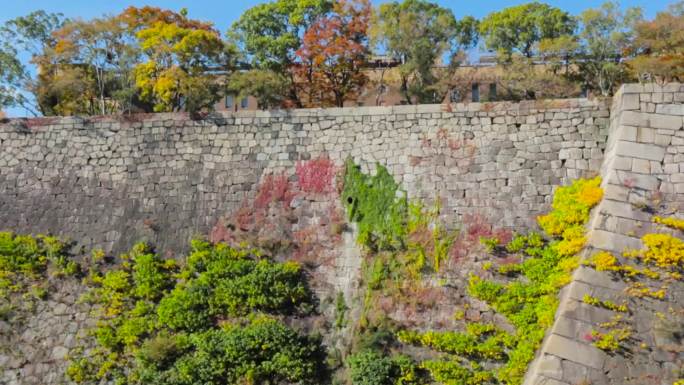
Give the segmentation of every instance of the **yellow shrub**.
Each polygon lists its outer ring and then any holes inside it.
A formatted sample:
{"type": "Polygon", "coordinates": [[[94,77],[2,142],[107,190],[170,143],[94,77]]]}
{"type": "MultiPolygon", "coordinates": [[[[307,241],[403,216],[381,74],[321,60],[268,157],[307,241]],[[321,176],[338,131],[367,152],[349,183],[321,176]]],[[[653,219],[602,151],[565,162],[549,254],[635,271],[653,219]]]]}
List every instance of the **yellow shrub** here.
{"type": "Polygon", "coordinates": [[[554,236],[559,236],[567,229],[575,225],[583,225],[588,219],[590,209],[602,199],[603,192],[600,186],[601,180],[599,176],[591,179],[580,179],[575,181],[569,186],[561,187],[555,192],[552,207],[554,208],[549,214],[538,217],[538,222],[547,234],[554,236]]]}
{"type": "Polygon", "coordinates": [[[665,218],[657,216],[653,216],[653,222],[664,225],[671,228],[679,230],[684,231],[684,219],[680,219],[672,217],[665,217],[665,218]]]}
{"type": "Polygon", "coordinates": [[[579,258],[575,256],[576,257],[566,258],[564,259],[559,262],[559,268],[567,273],[572,273],[579,265],[579,258]]]}
{"type": "Polygon", "coordinates": [[[585,230],[583,226],[578,225],[567,228],[563,231],[562,236],[563,239],[554,246],[559,255],[564,256],[571,256],[576,254],[581,251],[586,241],[584,234],[584,230],[585,230]]]}
{"type": "Polygon", "coordinates": [[[627,292],[629,295],[640,298],[645,297],[649,297],[657,299],[664,299],[666,292],[665,288],[660,288],[659,290],[655,290],[651,289],[640,283],[634,283],[628,288],[627,292]]]}
{"type": "Polygon", "coordinates": [[[608,252],[602,251],[593,256],[590,263],[598,271],[617,271],[621,268],[618,263],[617,258],[608,252]]]}
{"type": "Polygon", "coordinates": [[[643,244],[647,247],[640,254],[641,259],[646,263],[652,263],[661,268],[674,268],[681,267],[684,260],[684,242],[681,240],[668,234],[647,234],[642,237],[643,244]]]}

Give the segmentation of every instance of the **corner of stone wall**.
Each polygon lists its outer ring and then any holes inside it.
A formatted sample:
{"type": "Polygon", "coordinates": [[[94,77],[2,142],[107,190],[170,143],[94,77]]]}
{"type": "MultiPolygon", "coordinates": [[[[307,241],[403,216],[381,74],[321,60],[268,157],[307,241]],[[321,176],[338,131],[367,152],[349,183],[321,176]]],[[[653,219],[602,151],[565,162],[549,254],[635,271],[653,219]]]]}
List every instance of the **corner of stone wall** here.
{"type": "MultiPolygon", "coordinates": [[[[649,214],[639,208],[657,198],[661,207],[675,215],[684,204],[684,85],[625,84],[615,95],[611,111],[609,135],[600,174],[604,191],[604,198],[593,211],[588,228],[588,244],[582,255],[586,259],[596,250],[605,250],[620,254],[626,249],[641,248],[640,236],[655,230],[649,214]]],[[[583,303],[583,296],[589,295],[619,303],[625,295],[625,282],[612,280],[609,275],[581,265],[574,274],[572,282],[562,290],[555,322],[549,331],[535,360],[530,366],[524,385],[571,385],[586,383],[594,385],[634,383],[627,380],[626,375],[634,376],[638,373],[663,372],[663,381],[674,380],[674,373],[667,374],[663,362],[629,362],[630,358],[609,355],[592,345],[586,336],[599,324],[609,321],[615,313],[605,309],[583,303]]]]}

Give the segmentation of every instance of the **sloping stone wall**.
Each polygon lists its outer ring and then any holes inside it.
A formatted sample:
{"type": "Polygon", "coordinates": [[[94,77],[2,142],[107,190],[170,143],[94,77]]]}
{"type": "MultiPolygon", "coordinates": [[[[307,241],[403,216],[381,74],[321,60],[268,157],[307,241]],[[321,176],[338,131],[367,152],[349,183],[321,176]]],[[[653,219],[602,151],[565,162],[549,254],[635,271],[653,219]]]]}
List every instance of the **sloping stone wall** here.
{"type": "MultiPolygon", "coordinates": [[[[564,289],[556,320],[527,376],[526,385],[627,384],[670,384],[684,376],[684,326],[684,284],[677,280],[667,283],[667,293],[664,299],[638,299],[626,294],[627,284],[607,273],[582,266],[574,273],[573,282],[564,289]],[[619,303],[628,302],[630,311],[622,317],[634,333],[626,343],[628,351],[608,354],[592,345],[589,335],[603,323],[610,321],[617,313],[583,303],[585,294],[619,303]]],[[[646,234],[669,232],[681,238],[683,233],[665,229],[652,222],[652,215],[684,217],[684,85],[670,84],[665,86],[645,85],[625,85],[614,98],[608,144],[601,171],[605,195],[601,203],[594,209],[589,227],[589,240],[585,258],[603,249],[619,257],[625,249],[641,249],[640,237],[646,234]]],[[[640,279],[647,284],[649,279],[640,279]]]]}
{"type": "Polygon", "coordinates": [[[128,249],[135,241],[144,240],[156,244],[161,251],[173,253],[184,249],[192,236],[207,233],[219,216],[232,213],[254,190],[262,175],[280,171],[292,175],[297,161],[327,155],[340,166],[349,155],[368,170],[377,162],[386,166],[412,197],[429,201],[440,197],[449,223],[457,224],[463,214],[476,212],[508,227],[533,227],[535,216],[548,209],[553,186],[599,170],[606,141],[609,111],[608,101],[573,99],[532,102],[349,108],[215,114],[196,121],[183,114],[160,114],[147,116],[13,120],[0,125],[0,229],[31,233],[47,232],[76,240],[87,249],[98,246],[115,253],[128,249]]]}

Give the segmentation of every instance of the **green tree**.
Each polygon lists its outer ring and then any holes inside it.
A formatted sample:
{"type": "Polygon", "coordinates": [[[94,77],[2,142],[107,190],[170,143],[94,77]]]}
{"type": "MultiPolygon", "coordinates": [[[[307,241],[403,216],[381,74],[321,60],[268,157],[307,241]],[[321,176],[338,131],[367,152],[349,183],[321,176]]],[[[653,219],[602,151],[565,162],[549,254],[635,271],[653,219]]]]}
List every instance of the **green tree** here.
{"type": "Polygon", "coordinates": [[[496,51],[505,58],[510,57],[512,53],[517,52],[529,58],[535,54],[535,45],[544,39],[556,38],[563,35],[572,34],[576,27],[576,23],[570,14],[557,8],[538,2],[533,2],[506,8],[500,11],[491,13],[480,22],[480,32],[488,49],[496,51]]]}
{"type": "Polygon", "coordinates": [[[24,16],[9,20],[0,29],[0,107],[20,107],[34,115],[44,113],[43,108],[34,96],[36,89],[36,79],[29,69],[28,64],[19,59],[22,51],[28,53],[34,63],[37,56],[47,47],[54,44],[52,33],[63,25],[65,20],[61,14],[50,13],[40,10],[24,16]]]}
{"type": "Polygon", "coordinates": [[[636,7],[621,11],[617,3],[606,2],[599,8],[585,10],[579,17],[581,27],[579,35],[579,52],[575,57],[576,75],[586,88],[599,91],[603,95],[611,95],[621,83],[629,79],[629,74],[624,62],[624,55],[633,44],[634,31],[633,26],[641,20],[641,9],[636,7]]]}
{"type": "Polygon", "coordinates": [[[400,3],[396,1],[382,4],[374,18],[373,36],[376,44],[386,49],[388,53],[402,61],[399,69],[401,80],[401,90],[406,103],[418,103],[441,102],[444,92],[444,87],[440,87],[440,79],[448,79],[449,75],[435,71],[435,67],[446,54],[450,57],[449,65],[452,69],[458,64],[457,55],[461,49],[473,45],[477,35],[476,27],[477,23],[472,17],[464,18],[461,22],[457,21],[450,9],[422,0],[405,0],[400,3]]]}
{"type": "Polygon", "coordinates": [[[579,94],[580,89],[576,82],[566,76],[563,68],[558,68],[553,65],[549,66],[535,65],[532,58],[528,58],[522,55],[517,54],[513,54],[509,59],[501,64],[504,70],[501,77],[502,88],[507,92],[506,99],[518,100],[525,99],[564,98],[573,97],[579,94]]]}
{"type": "Polygon", "coordinates": [[[17,51],[10,45],[0,47],[0,107],[11,107],[20,106],[32,112],[29,106],[27,96],[21,92],[28,75],[25,68],[19,60],[17,51]]]}
{"type": "Polygon", "coordinates": [[[250,64],[254,68],[266,71],[273,71],[276,75],[266,75],[272,78],[282,75],[288,82],[287,93],[284,97],[290,99],[295,106],[302,106],[297,94],[296,84],[292,68],[296,61],[296,51],[301,47],[303,33],[321,16],[327,13],[332,7],[332,0],[276,0],[271,2],[258,5],[247,10],[232,26],[229,32],[229,36],[234,39],[250,64]]]}
{"type": "Polygon", "coordinates": [[[286,103],[286,96],[288,92],[289,83],[287,78],[283,75],[269,70],[253,69],[251,70],[236,72],[229,77],[228,86],[228,92],[235,94],[240,98],[251,96],[256,97],[259,109],[269,109],[281,107],[286,103]]]}
{"type": "Polygon", "coordinates": [[[264,316],[258,316],[244,325],[230,325],[220,329],[211,329],[185,337],[181,335],[162,339],[150,340],[140,355],[139,383],[174,385],[263,384],[285,383],[316,384],[321,383],[324,353],[315,338],[304,336],[275,319],[264,316]]]}

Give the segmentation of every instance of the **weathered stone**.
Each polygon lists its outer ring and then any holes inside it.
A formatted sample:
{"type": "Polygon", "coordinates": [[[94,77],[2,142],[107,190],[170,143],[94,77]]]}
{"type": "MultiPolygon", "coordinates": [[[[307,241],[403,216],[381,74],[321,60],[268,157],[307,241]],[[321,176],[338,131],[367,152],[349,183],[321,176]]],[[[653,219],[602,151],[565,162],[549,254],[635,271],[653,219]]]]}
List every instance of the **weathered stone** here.
{"type": "Polygon", "coordinates": [[[558,357],[550,355],[546,355],[540,359],[537,369],[537,374],[541,376],[556,379],[562,379],[563,375],[561,361],[558,357]]]}
{"type": "MultiPolygon", "coordinates": [[[[592,324],[562,316],[557,318],[553,328],[553,333],[569,338],[580,341],[586,341],[587,335],[588,337],[593,329],[592,324]]],[[[554,377],[558,379],[562,377],[554,377]]]]}
{"type": "MultiPolygon", "coordinates": [[[[211,119],[194,121],[183,115],[167,114],[144,117],[142,122],[130,123],[108,118],[91,123],[79,118],[58,118],[45,125],[33,123],[32,129],[18,128],[15,120],[0,126],[0,222],[4,228],[32,232],[50,232],[72,238],[88,249],[98,245],[114,253],[124,251],[141,238],[152,240],[163,253],[181,253],[194,233],[207,233],[221,216],[231,217],[256,194],[265,175],[285,172],[293,189],[300,185],[294,169],[303,161],[326,155],[339,167],[349,155],[368,173],[377,161],[386,167],[412,199],[432,201],[437,193],[444,200],[443,215],[448,224],[458,228],[464,214],[477,213],[502,226],[523,231],[536,225],[535,217],[549,209],[554,186],[598,174],[603,177],[604,199],[592,214],[588,246],[613,251],[617,256],[626,248],[640,248],[639,236],[653,230],[650,208],[684,201],[684,134],[681,109],[684,91],[680,86],[627,85],[620,91],[611,116],[605,101],[589,100],[410,106],[248,112],[233,114],[216,113],[211,119]]],[[[682,357],[672,355],[681,341],[655,327],[655,314],[669,314],[667,305],[681,303],[684,296],[674,282],[663,301],[648,301],[630,308],[637,340],[651,346],[664,345],[648,354],[633,348],[629,371],[623,358],[615,356],[602,367],[596,367],[604,357],[584,337],[597,321],[609,320],[614,312],[581,303],[585,293],[618,303],[626,283],[582,265],[573,275],[573,282],[566,289],[552,333],[539,356],[547,359],[528,377],[545,384],[573,384],[586,380],[595,385],[614,383],[637,384],[646,376],[676,365],[682,357]],[[553,351],[568,357],[563,361],[553,351]]],[[[18,349],[24,357],[0,356],[0,367],[7,367],[1,383],[40,382],[61,383],[63,370],[54,370],[82,327],[96,323],[84,313],[72,314],[70,305],[78,296],[63,295],[38,310],[43,316],[31,321],[31,330],[16,337],[34,342],[18,349]]],[[[348,246],[338,257],[346,263],[321,279],[342,291],[349,289],[358,277],[362,262],[353,237],[344,234],[348,246]]],[[[330,225],[329,213],[298,213],[296,228],[330,225]]],[[[508,323],[483,302],[469,309],[468,318],[508,323]]],[[[301,211],[310,198],[300,195],[292,201],[292,209],[301,211]]],[[[452,279],[448,285],[467,286],[467,279],[452,279]]],[[[442,327],[452,321],[448,316],[440,320],[442,327]]]]}
{"type": "Polygon", "coordinates": [[[632,171],[638,173],[649,174],[650,172],[650,161],[642,159],[634,159],[632,163],[632,171]]]}
{"type": "Polygon", "coordinates": [[[591,345],[584,344],[568,338],[553,334],[545,341],[544,351],[548,354],[552,354],[561,358],[578,363],[591,368],[597,369],[601,369],[607,356],[604,352],[591,345]]]}
{"type": "Polygon", "coordinates": [[[678,130],[681,128],[684,121],[682,117],[676,116],[672,116],[659,114],[655,114],[650,117],[650,127],[657,128],[661,128],[673,130],[678,130]]]}
{"type": "Polygon", "coordinates": [[[639,239],[609,232],[598,230],[592,230],[589,235],[589,241],[592,246],[599,249],[609,250],[620,253],[626,248],[637,249],[641,248],[641,243],[639,239]]]}
{"type": "Polygon", "coordinates": [[[637,143],[625,141],[619,141],[616,145],[616,154],[619,155],[651,160],[658,161],[662,161],[665,153],[664,147],[648,144],[637,143]]]}
{"type": "Polygon", "coordinates": [[[675,115],[684,116],[684,104],[659,104],[656,108],[656,113],[660,114],[669,115],[675,115]]]}

